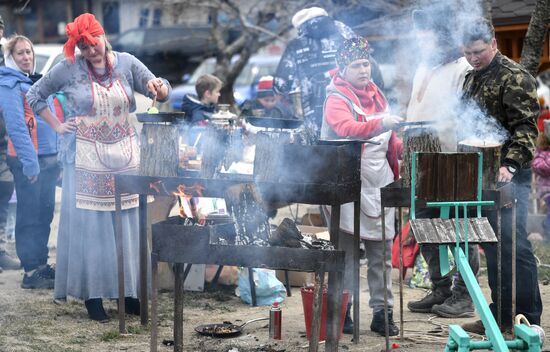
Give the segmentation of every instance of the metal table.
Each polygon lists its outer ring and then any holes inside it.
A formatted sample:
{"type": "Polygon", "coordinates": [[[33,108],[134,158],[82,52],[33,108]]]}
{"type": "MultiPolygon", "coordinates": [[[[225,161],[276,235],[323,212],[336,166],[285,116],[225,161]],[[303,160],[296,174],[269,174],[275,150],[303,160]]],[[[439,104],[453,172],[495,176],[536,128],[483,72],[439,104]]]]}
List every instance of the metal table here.
{"type": "MultiPolygon", "coordinates": [[[[121,207],[121,193],[140,194],[139,210],[140,267],[140,283],[141,322],[144,326],[148,322],[147,287],[147,265],[149,253],[147,247],[147,195],[171,196],[180,184],[190,188],[198,184],[202,186],[203,190],[202,195],[206,197],[223,197],[226,190],[232,186],[252,182],[257,186],[265,201],[283,201],[310,204],[331,205],[333,210],[331,214],[331,224],[329,229],[331,241],[338,248],[338,241],[341,204],[354,202],[354,239],[356,243],[354,254],[354,284],[353,293],[355,297],[359,297],[359,225],[360,193],[361,185],[359,177],[346,183],[306,183],[254,182],[252,177],[243,175],[235,175],[226,179],[206,179],[187,177],[161,177],[130,175],[115,175],[115,233],[117,246],[119,289],[119,329],[121,333],[126,332],[124,317],[124,286],[123,253],[121,245],[122,224],[120,215],[121,207]]],[[[337,288],[329,291],[328,298],[329,302],[327,316],[328,321],[337,321],[337,324],[327,324],[327,336],[336,337],[339,324],[339,313],[341,297],[337,288]]],[[[329,273],[328,285],[339,286],[340,277],[339,266],[325,268],[329,273]]],[[[359,301],[357,298],[353,313],[356,323],[354,329],[354,343],[359,343],[359,301]]],[[[338,346],[337,338],[327,338],[326,349],[330,351],[337,350],[338,346]]],[[[154,253],[157,257],[153,258],[152,262],[168,258],[164,253],[154,253]]],[[[170,258],[180,262],[188,259],[187,254],[182,256],[170,258]]],[[[318,267],[312,266],[304,269],[311,271],[319,271],[318,267]]],[[[253,262],[246,265],[261,267],[261,263],[253,262]]],[[[297,270],[296,266],[288,265],[286,269],[297,270]]],[[[360,157],[360,147],[356,154],[360,157]]],[[[176,278],[180,280],[178,272],[176,278]]]]}

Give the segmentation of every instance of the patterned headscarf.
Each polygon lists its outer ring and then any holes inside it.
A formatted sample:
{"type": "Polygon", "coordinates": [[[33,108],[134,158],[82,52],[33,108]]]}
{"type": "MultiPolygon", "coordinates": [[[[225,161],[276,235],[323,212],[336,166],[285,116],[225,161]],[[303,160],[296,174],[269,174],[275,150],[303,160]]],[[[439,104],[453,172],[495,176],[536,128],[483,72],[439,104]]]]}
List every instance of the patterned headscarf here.
{"type": "Polygon", "coordinates": [[[89,13],[85,13],[75,18],[74,22],[67,24],[66,28],[66,32],[68,39],[63,48],[64,54],[71,62],[75,61],[74,53],[76,44],[82,40],[87,44],[93,46],[97,45],[97,40],[95,37],[105,34],[104,30],[100,23],[96,19],[94,15],[89,13]]]}
{"type": "Polygon", "coordinates": [[[366,39],[359,37],[355,37],[353,38],[345,40],[337,53],[336,60],[339,70],[343,72],[348,65],[352,62],[356,60],[363,59],[370,59],[370,53],[368,41],[366,39]]]}

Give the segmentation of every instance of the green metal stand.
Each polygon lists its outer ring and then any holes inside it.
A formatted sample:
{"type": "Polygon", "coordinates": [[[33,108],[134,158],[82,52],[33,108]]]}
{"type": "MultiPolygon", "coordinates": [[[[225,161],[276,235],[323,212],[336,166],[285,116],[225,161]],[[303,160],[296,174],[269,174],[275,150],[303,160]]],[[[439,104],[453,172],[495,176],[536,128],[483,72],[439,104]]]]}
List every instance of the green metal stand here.
{"type": "MultiPolygon", "coordinates": [[[[501,352],[506,352],[510,349],[529,352],[541,352],[541,342],[538,334],[525,325],[518,324],[514,326],[517,338],[510,341],[505,341],[485,299],[480,287],[468,261],[468,225],[467,208],[473,206],[477,207],[477,216],[481,218],[481,206],[494,205],[494,201],[481,201],[481,195],[483,154],[478,153],[478,184],[477,201],[427,202],[427,207],[440,207],[440,218],[449,219],[450,207],[455,208],[455,232],[456,242],[453,252],[456,264],[456,268],[461,275],[485,328],[488,341],[470,341],[469,335],[458,325],[449,325],[449,339],[445,349],[446,352],[456,351],[465,352],[473,350],[486,349],[501,352]],[[463,208],[464,242],[466,255],[460,246],[459,227],[459,207],[463,208]]],[[[411,171],[411,219],[415,220],[416,184],[416,152],[412,154],[411,171]]],[[[439,245],[441,275],[449,274],[448,245],[439,245]]]]}

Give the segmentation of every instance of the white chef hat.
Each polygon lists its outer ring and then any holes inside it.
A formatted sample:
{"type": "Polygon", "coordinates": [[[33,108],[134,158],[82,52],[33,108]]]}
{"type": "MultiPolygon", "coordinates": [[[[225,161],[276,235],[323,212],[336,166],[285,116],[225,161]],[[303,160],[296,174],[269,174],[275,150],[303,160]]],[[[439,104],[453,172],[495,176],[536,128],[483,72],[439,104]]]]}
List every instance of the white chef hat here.
{"type": "Polygon", "coordinates": [[[299,11],[293,16],[291,21],[293,26],[297,29],[300,26],[305,22],[313,18],[317,17],[328,16],[328,13],[323,8],[317,7],[309,7],[311,8],[306,8],[299,11]]]}

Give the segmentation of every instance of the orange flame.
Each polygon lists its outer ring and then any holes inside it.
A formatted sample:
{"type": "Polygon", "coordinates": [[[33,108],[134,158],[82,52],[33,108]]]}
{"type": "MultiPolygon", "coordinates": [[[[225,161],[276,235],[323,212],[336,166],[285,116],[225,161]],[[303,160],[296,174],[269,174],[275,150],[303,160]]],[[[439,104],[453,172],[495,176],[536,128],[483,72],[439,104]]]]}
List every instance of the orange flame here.
{"type": "Polygon", "coordinates": [[[204,219],[198,219],[198,215],[196,207],[196,201],[193,197],[193,193],[194,194],[199,197],[202,197],[202,193],[204,189],[204,187],[198,184],[188,187],[185,185],[181,184],[177,186],[177,191],[171,193],[178,199],[179,207],[179,212],[181,217],[186,218],[188,217],[185,211],[183,204],[181,200],[185,200],[189,206],[191,210],[191,217],[197,220],[199,223],[204,222],[204,219]]]}

